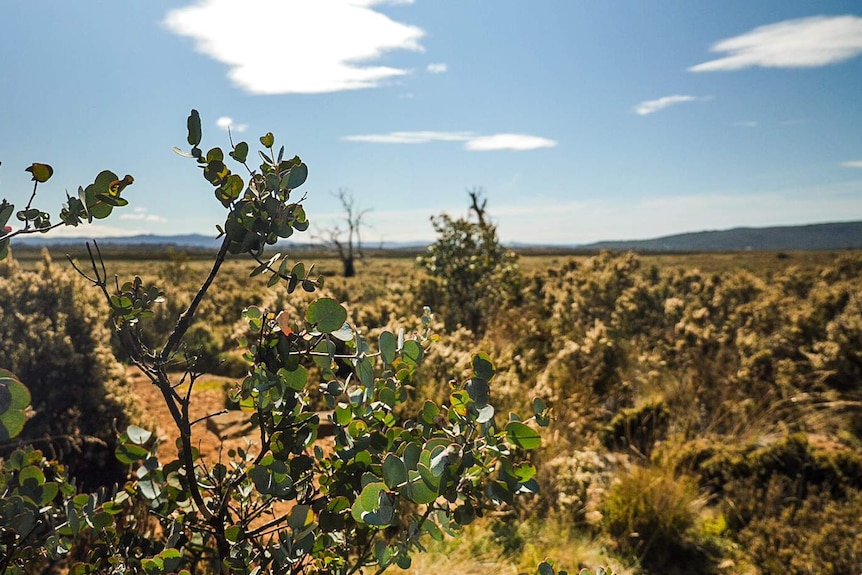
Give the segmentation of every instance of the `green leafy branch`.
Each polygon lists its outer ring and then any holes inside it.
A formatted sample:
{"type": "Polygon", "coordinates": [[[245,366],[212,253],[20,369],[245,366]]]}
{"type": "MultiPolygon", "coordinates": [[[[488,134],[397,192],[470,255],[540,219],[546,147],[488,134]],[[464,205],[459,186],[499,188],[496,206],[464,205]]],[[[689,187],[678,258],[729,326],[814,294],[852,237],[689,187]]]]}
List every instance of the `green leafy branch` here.
{"type": "Polygon", "coordinates": [[[14,205],[3,199],[0,203],[0,261],[7,256],[10,240],[15,236],[36,233],[46,233],[60,226],[77,226],[86,221],[90,223],[95,219],[103,219],[108,217],[114,208],[127,205],[128,201],[121,196],[123,190],[134,182],[133,176],[127,175],[121,179],[113,172],[106,170],[99,173],[94,182],[85,188],[79,186],[77,198],[67,194],[67,202],[63,207],[59,215],[60,221],[52,225],[50,214],[33,206],[39,185],[45,183],[52,177],[54,170],[49,164],[34,163],[25,170],[32,174],[33,188],[26,207],[16,213],[14,205]],[[7,224],[13,213],[24,226],[15,230],[7,224]]]}

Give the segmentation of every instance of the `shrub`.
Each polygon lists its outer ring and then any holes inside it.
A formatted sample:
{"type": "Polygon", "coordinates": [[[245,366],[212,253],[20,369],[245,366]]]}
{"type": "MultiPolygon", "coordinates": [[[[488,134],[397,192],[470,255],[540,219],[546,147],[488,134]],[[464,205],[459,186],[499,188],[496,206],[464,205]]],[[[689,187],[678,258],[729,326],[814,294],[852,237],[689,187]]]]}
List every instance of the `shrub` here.
{"type": "MultiPolygon", "coordinates": [[[[114,357],[109,346],[111,334],[104,322],[106,310],[82,280],[53,263],[47,253],[36,272],[27,272],[13,266],[9,275],[0,280],[0,364],[17,374],[31,391],[33,413],[18,440],[37,445],[67,466],[71,475],[84,487],[93,488],[124,480],[125,468],[113,456],[116,440],[116,430],[128,425],[131,408],[123,393],[124,370],[114,357]]],[[[0,454],[10,453],[7,446],[0,454]]]]}
{"type": "Polygon", "coordinates": [[[659,572],[668,567],[686,565],[690,568],[693,562],[705,560],[693,545],[691,530],[695,523],[699,509],[703,504],[695,481],[688,476],[676,474],[662,467],[650,467],[634,466],[611,486],[604,505],[605,525],[622,550],[635,554],[644,565],[659,572]]]}
{"type": "Polygon", "coordinates": [[[611,449],[629,448],[639,455],[648,458],[652,451],[655,442],[662,439],[666,433],[670,417],[669,408],[662,402],[650,402],[636,408],[627,408],[623,409],[613,417],[610,423],[602,430],[601,439],[605,446],[611,449]]]}
{"type": "MultiPolygon", "coordinates": [[[[468,373],[451,382],[445,402],[426,401],[417,412],[406,408],[407,392],[434,336],[428,309],[416,333],[382,331],[373,343],[349,323],[349,311],[332,297],[318,297],[303,311],[250,305],[241,312],[247,327],[239,333],[250,369],[231,395],[249,415],[258,442],[220,454],[214,462],[196,450],[193,427],[214,414],[194,419],[189,415],[193,389],[206,359],[220,347],[207,323],[195,325],[196,316],[228,254],[243,255],[257,262],[250,276],[266,275],[269,287],[280,283],[288,294],[317,291],[323,282],[301,263],[290,264],[279,254],[263,259],[264,248],[309,227],[301,200],[291,201],[291,192],[305,182],[309,168],[297,157],[285,161],[283,147],[276,153],[272,133],[260,137],[262,165],[256,170],[247,165],[248,144],[232,142],[228,155],[249,173],[248,184],[226,166],[222,149],[200,150],[201,122],[194,109],[188,119],[189,157],[195,159],[227,213],[221,233],[223,239],[209,273],[162,343],[146,340],[144,327],[164,300],[163,292],[137,276],[128,282],[110,281],[100,252],[90,252],[90,265],[75,268],[101,295],[108,308],[91,308],[95,317],[109,318],[127,355],[160,392],[176,427],[177,458],[166,463],[157,458],[159,437],[133,424],[118,437],[116,459],[136,470],[120,492],[76,496],[67,491],[51,510],[69,520],[52,535],[27,542],[27,524],[3,536],[17,543],[4,561],[20,572],[29,549],[53,558],[73,550],[75,542],[87,536],[89,548],[72,570],[75,574],[111,571],[154,574],[201,572],[237,573],[327,573],[347,575],[367,566],[409,568],[413,551],[423,549],[422,538],[437,539],[493,509],[513,503],[517,494],[537,492],[536,469],[525,457],[542,442],[534,426],[547,424],[547,407],[537,402],[531,418],[496,418],[489,386],[497,371],[486,354],[473,355],[468,373]],[[316,441],[323,425],[313,406],[312,390],[327,404],[334,441],[325,448],[316,441]],[[130,499],[146,506],[159,521],[161,529],[144,536],[149,521],[129,511],[130,499]],[[178,387],[167,371],[181,367],[186,388],[178,387]]],[[[20,474],[28,489],[40,471],[32,466],[20,474]]],[[[46,227],[40,212],[37,227],[46,227]]]]}
{"type": "Polygon", "coordinates": [[[424,304],[440,310],[447,330],[452,330],[460,326],[468,327],[474,334],[481,335],[498,312],[518,298],[521,284],[516,255],[500,244],[495,227],[487,218],[485,210],[487,200],[481,200],[481,190],[469,191],[472,202],[471,211],[476,217],[477,222],[466,218],[453,219],[445,213],[431,218],[438,239],[428,249],[428,254],[418,257],[418,263],[432,276],[430,282],[423,284],[419,295],[424,304]]]}
{"type": "MultiPolygon", "coordinates": [[[[739,533],[738,539],[765,575],[806,575],[814,573],[829,575],[862,573],[862,539],[859,535],[859,519],[862,515],[862,492],[853,489],[844,501],[836,501],[827,495],[814,493],[796,505],[790,506],[777,502],[780,512],[776,515],[758,516],[739,533]]],[[[778,497],[783,499],[787,497],[782,489],[766,493],[767,499],[778,497]]]]}

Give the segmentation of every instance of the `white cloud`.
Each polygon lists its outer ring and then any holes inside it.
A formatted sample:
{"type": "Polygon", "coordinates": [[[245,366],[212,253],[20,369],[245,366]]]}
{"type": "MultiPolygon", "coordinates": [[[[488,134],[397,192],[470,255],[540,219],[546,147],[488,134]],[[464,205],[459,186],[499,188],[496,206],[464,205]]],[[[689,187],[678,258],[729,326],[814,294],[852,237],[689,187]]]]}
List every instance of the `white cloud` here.
{"type": "Polygon", "coordinates": [[[427,66],[426,70],[430,73],[434,74],[445,73],[448,69],[447,64],[443,63],[432,63],[427,66]]]}
{"type": "Polygon", "coordinates": [[[743,127],[754,128],[758,126],[758,122],[754,121],[738,121],[733,123],[734,126],[743,127]]]}
{"type": "Polygon", "coordinates": [[[841,165],[842,167],[851,168],[862,168],[862,160],[859,160],[855,161],[847,161],[842,163],[841,165]]]}
{"type": "Polygon", "coordinates": [[[483,136],[470,139],[464,145],[465,149],[473,151],[485,151],[508,150],[522,151],[543,148],[551,148],[557,146],[557,142],[547,138],[529,135],[519,134],[495,134],[497,135],[483,136]]]}
{"type": "Polygon", "coordinates": [[[409,73],[405,69],[371,64],[385,53],[396,50],[424,51],[419,41],[425,34],[421,28],[397,22],[372,8],[378,4],[409,4],[413,1],[394,0],[244,0],[197,0],[193,5],[169,11],[163,22],[173,33],[194,38],[196,50],[230,66],[228,76],[236,85],[253,94],[321,93],[377,87],[386,81],[409,73]]]}
{"type": "Polygon", "coordinates": [[[435,141],[466,141],[476,136],[472,132],[465,132],[408,131],[400,131],[387,134],[352,135],[341,138],[346,141],[373,143],[396,144],[416,144],[427,143],[435,141]]]}
{"type": "Polygon", "coordinates": [[[862,17],[846,15],[830,17],[817,16],[780,22],[756,28],[744,34],[720,41],[711,47],[711,52],[726,53],[723,57],[693,66],[688,70],[695,72],[728,71],[757,66],[768,68],[802,68],[823,66],[840,62],[862,54],[862,17]]]}
{"type": "Polygon", "coordinates": [[[346,141],[389,144],[418,144],[443,141],[448,142],[464,142],[464,149],[472,151],[483,151],[512,150],[521,151],[542,148],[555,147],[558,142],[543,137],[521,134],[497,134],[484,136],[469,132],[406,131],[383,134],[355,135],[342,137],[346,141]]]}
{"type": "Polygon", "coordinates": [[[147,208],[139,207],[133,209],[131,213],[126,212],[119,215],[119,220],[130,221],[139,221],[151,223],[164,223],[168,221],[166,218],[155,214],[149,214],[147,208]]]}
{"type": "Polygon", "coordinates": [[[248,124],[235,124],[232,118],[226,116],[222,116],[216,120],[216,126],[221,129],[226,131],[229,129],[233,132],[241,133],[246,131],[248,124]]]}
{"type": "Polygon", "coordinates": [[[679,103],[690,102],[710,99],[708,98],[701,98],[689,95],[672,95],[653,100],[649,100],[641,102],[634,108],[634,112],[639,115],[649,115],[679,103]]]}

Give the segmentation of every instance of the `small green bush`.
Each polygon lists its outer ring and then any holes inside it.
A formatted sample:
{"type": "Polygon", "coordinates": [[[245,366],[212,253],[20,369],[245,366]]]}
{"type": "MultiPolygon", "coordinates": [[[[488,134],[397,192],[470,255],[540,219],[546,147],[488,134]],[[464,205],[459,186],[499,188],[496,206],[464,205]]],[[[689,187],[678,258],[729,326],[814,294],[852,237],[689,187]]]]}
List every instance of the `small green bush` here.
{"type": "MultiPolygon", "coordinates": [[[[46,253],[36,272],[27,272],[13,265],[7,267],[8,275],[0,278],[0,364],[16,374],[31,391],[33,415],[27,422],[18,440],[34,444],[67,466],[72,477],[85,487],[92,488],[124,480],[126,469],[115,460],[116,430],[128,424],[131,407],[122,392],[124,370],[114,357],[109,346],[111,334],[104,322],[105,307],[81,279],[52,262],[46,253]]],[[[8,454],[10,445],[0,449],[0,456],[8,454]]]]}
{"type": "Polygon", "coordinates": [[[609,491],[604,508],[606,530],[616,539],[621,551],[636,555],[646,567],[656,570],[704,559],[693,545],[691,531],[695,524],[699,509],[703,504],[696,482],[688,476],[675,474],[671,471],[661,467],[647,467],[635,466],[628,472],[622,475],[609,491]]]}
{"type": "Polygon", "coordinates": [[[448,331],[463,326],[481,335],[501,310],[518,299],[521,285],[521,277],[518,267],[516,254],[502,246],[497,236],[496,227],[487,218],[485,208],[487,201],[481,198],[481,189],[469,192],[472,202],[471,210],[476,216],[476,221],[466,218],[453,219],[447,213],[432,217],[432,224],[439,238],[428,249],[428,254],[418,257],[418,262],[431,276],[430,280],[420,285],[419,296],[425,304],[440,312],[448,331]]]}
{"type": "Polygon", "coordinates": [[[630,448],[643,457],[649,457],[655,442],[662,439],[666,434],[670,418],[670,411],[663,402],[650,402],[639,407],[622,409],[601,432],[601,438],[604,445],[610,449],[630,448]]]}

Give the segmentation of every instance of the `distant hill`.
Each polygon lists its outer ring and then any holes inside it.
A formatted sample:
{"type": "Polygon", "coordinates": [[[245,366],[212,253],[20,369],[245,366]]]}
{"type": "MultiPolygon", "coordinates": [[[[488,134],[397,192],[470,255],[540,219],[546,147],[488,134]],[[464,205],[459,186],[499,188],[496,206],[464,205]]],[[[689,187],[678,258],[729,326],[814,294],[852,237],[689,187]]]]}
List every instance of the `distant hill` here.
{"type": "MultiPolygon", "coordinates": [[[[200,234],[192,234],[163,236],[159,235],[146,234],[132,236],[95,238],[101,245],[158,246],[171,246],[187,248],[218,248],[222,241],[215,239],[215,235],[207,236],[200,234]]],[[[50,235],[38,235],[22,236],[15,240],[20,242],[20,246],[30,247],[61,246],[82,243],[94,239],[88,236],[76,237],[54,237],[50,235]]]]}
{"type": "Polygon", "coordinates": [[[757,228],[742,227],[721,231],[708,231],[680,234],[645,240],[609,241],[576,246],[580,249],[597,250],[678,251],[728,251],[761,250],[785,251],[808,250],[862,249],[862,222],[849,222],[757,228]]]}
{"type": "MultiPolygon", "coordinates": [[[[538,249],[591,251],[595,250],[680,251],[733,251],[756,250],[786,251],[809,250],[862,249],[862,221],[805,225],[757,228],[743,227],[720,231],[706,231],[671,235],[653,239],[609,241],[580,245],[540,245],[522,243],[508,244],[511,248],[528,251],[538,249]]],[[[97,238],[101,245],[170,247],[189,249],[217,249],[221,242],[212,235],[192,234],[164,236],[147,234],[134,236],[97,238]]],[[[19,237],[17,247],[26,248],[75,245],[93,239],[85,236],[74,238],[62,238],[38,235],[19,237]]],[[[372,242],[364,245],[367,251],[384,250],[399,250],[411,251],[424,249],[427,243],[419,242],[385,242],[376,244],[372,242]]],[[[289,242],[292,249],[314,249],[322,246],[304,243],[294,244],[289,242]]]]}

